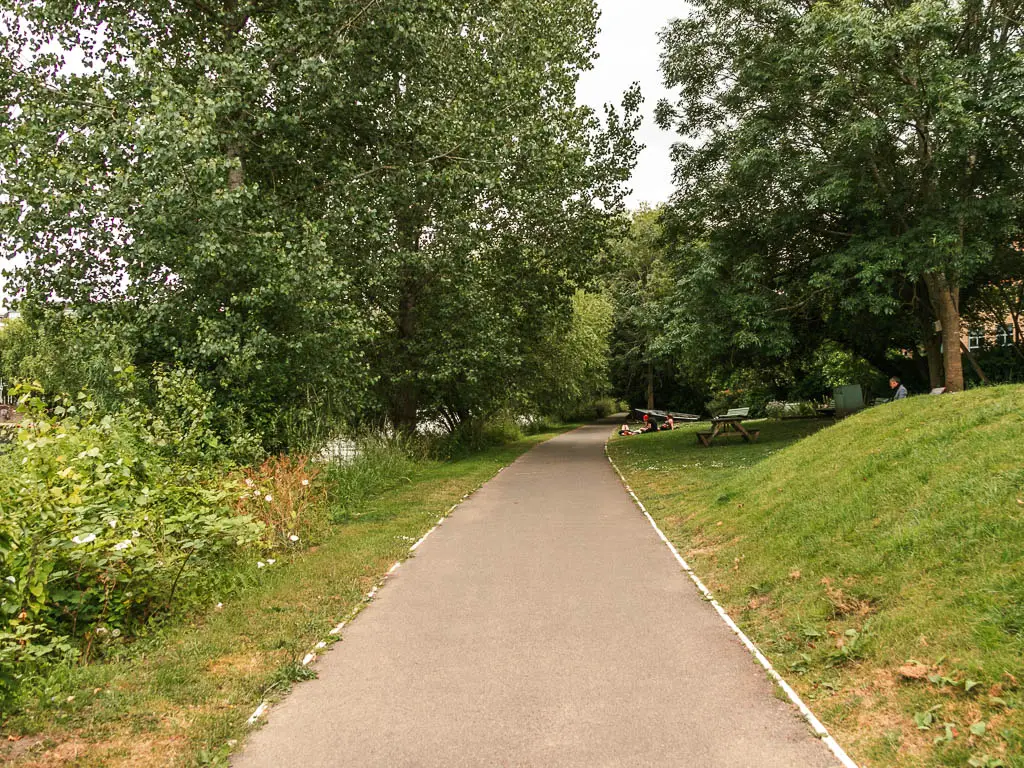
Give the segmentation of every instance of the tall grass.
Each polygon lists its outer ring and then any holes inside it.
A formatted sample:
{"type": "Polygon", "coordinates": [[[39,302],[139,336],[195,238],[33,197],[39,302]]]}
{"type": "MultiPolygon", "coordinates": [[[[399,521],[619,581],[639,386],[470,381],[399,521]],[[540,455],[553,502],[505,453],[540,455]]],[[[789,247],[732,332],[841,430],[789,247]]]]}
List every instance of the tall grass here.
{"type": "Polygon", "coordinates": [[[398,437],[370,436],[357,441],[358,449],[353,459],[345,462],[333,461],[326,463],[322,469],[325,484],[329,491],[329,504],[333,522],[342,522],[357,514],[360,507],[369,499],[408,483],[416,468],[428,460],[423,446],[414,439],[398,437]]]}

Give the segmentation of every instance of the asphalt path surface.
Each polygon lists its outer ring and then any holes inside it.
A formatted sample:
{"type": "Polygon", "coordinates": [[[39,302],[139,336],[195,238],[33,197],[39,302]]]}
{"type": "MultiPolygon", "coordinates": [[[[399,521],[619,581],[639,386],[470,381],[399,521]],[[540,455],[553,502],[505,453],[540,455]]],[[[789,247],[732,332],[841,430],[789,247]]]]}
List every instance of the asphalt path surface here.
{"type": "Polygon", "coordinates": [[[628,495],[602,451],[611,426],[595,424],[538,445],[465,501],[391,578],[333,648],[316,663],[318,680],[303,683],[269,711],[267,725],[251,735],[234,768],[417,766],[677,766],[685,768],[831,768],[839,764],[789,703],[777,699],[764,672],[701,596],[628,495]]]}

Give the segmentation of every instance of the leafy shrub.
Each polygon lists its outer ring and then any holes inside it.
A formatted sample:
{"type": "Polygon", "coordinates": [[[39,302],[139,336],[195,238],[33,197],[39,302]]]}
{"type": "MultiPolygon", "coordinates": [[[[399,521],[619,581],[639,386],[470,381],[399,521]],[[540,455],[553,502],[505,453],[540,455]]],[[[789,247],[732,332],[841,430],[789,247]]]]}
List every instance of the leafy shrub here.
{"type": "Polygon", "coordinates": [[[821,380],[825,387],[829,389],[839,386],[854,384],[859,384],[865,393],[886,394],[888,390],[887,384],[888,376],[880,371],[866,360],[847,350],[834,342],[829,341],[824,343],[813,355],[812,370],[821,380]]]}
{"type": "Polygon", "coordinates": [[[240,415],[216,405],[212,394],[200,387],[192,372],[181,368],[156,367],[148,381],[143,382],[136,375],[135,368],[130,366],[117,371],[119,402],[118,412],[145,425],[145,431],[140,436],[176,462],[198,466],[223,463],[233,461],[253,463],[263,458],[259,437],[245,428],[240,415]]]}
{"type": "MultiPolygon", "coordinates": [[[[36,661],[61,653],[92,655],[105,643],[131,635],[153,617],[169,610],[183,594],[197,595],[209,581],[209,573],[231,553],[261,540],[264,525],[232,508],[240,487],[228,474],[229,464],[190,465],[174,455],[175,434],[162,428],[157,417],[137,411],[103,415],[85,395],[47,405],[35,387],[22,397],[20,407],[26,415],[16,440],[0,458],[0,642],[0,696],[36,661]]],[[[202,443],[212,439],[200,426],[182,442],[202,443]]]]}
{"type": "Polygon", "coordinates": [[[773,400],[772,394],[767,388],[757,387],[742,387],[740,388],[725,388],[713,393],[713,397],[706,405],[707,413],[713,416],[720,415],[733,408],[742,407],[750,407],[750,417],[757,417],[765,414],[768,403],[773,400]]]}
{"type": "MultiPolygon", "coordinates": [[[[1013,346],[997,346],[986,341],[981,348],[974,353],[980,367],[992,383],[1017,383],[1024,382],[1024,360],[1019,349],[1013,346]]],[[[964,370],[970,385],[975,386],[979,384],[977,375],[972,366],[967,365],[965,360],[964,370]]]]}
{"type": "Polygon", "coordinates": [[[101,407],[110,406],[119,401],[117,367],[126,365],[136,352],[127,327],[109,319],[102,323],[80,314],[60,311],[46,316],[33,316],[31,321],[23,317],[8,321],[0,330],[0,375],[7,381],[25,380],[42,382],[47,392],[67,394],[87,390],[101,407]]]}
{"type": "Polygon", "coordinates": [[[766,404],[764,413],[767,417],[777,419],[816,415],[815,404],[809,401],[788,402],[778,401],[771,401],[766,404]]]}

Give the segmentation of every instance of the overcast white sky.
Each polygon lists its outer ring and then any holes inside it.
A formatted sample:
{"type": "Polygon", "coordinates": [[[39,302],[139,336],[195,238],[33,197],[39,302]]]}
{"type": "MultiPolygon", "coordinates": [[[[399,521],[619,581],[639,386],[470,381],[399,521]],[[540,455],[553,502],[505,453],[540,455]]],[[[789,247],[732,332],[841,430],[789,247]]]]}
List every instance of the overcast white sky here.
{"type": "Polygon", "coordinates": [[[605,102],[619,103],[622,94],[632,82],[639,82],[644,99],[644,123],[639,133],[639,141],[647,147],[641,154],[632,181],[633,193],[627,201],[631,209],[643,202],[657,204],[666,201],[672,192],[670,150],[675,139],[672,133],[661,131],[653,122],[654,107],[662,97],[671,95],[663,86],[658,66],[660,51],[656,34],[670,19],[686,15],[687,4],[678,0],[597,0],[602,13],[597,48],[599,55],[593,71],[583,74],[578,91],[578,100],[600,111],[605,102]]]}

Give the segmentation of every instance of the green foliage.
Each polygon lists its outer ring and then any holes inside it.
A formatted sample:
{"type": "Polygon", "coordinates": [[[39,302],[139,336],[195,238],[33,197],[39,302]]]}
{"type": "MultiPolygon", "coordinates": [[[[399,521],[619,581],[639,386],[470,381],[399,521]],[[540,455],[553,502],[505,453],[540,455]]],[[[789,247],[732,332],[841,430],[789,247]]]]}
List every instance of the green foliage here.
{"type": "Polygon", "coordinates": [[[722,361],[739,354],[749,366],[792,358],[830,338],[881,368],[890,346],[917,351],[922,344],[941,355],[933,323],[942,321],[946,384],[962,388],[958,338],[960,297],[982,284],[1005,281],[1019,255],[1012,245],[1019,236],[1024,197],[1015,181],[1024,169],[1024,146],[1015,113],[1024,67],[1017,53],[1024,31],[1020,18],[1007,18],[996,2],[954,3],[937,0],[909,3],[743,3],[707,0],[663,31],[663,72],[679,98],[658,105],[659,122],[686,137],[676,156],[680,187],[666,218],[678,280],[675,315],[665,336],[681,353],[703,342],[722,361]]]}
{"type": "Polygon", "coordinates": [[[608,294],[614,305],[614,323],[611,344],[613,358],[611,375],[618,390],[624,393],[641,392],[644,406],[654,389],[655,368],[662,368],[665,362],[663,335],[666,317],[669,313],[670,274],[665,262],[661,210],[644,207],[632,214],[628,230],[607,245],[610,273],[606,279],[608,294]]]}
{"type": "Polygon", "coordinates": [[[878,396],[884,396],[888,389],[887,383],[889,376],[879,370],[865,359],[831,341],[827,341],[814,352],[808,367],[807,375],[819,381],[827,392],[835,387],[858,383],[865,394],[874,393],[878,396]]]}
{"type": "Polygon", "coordinates": [[[93,399],[104,407],[112,407],[119,398],[116,370],[129,365],[135,352],[122,327],[99,323],[72,313],[58,312],[43,318],[29,316],[10,320],[0,330],[0,375],[6,382],[27,381],[43,382],[48,392],[66,394],[89,391],[93,399]]]}
{"type": "MultiPolygon", "coordinates": [[[[974,352],[975,358],[991,383],[1024,383],[1024,357],[1015,346],[997,346],[990,344],[984,344],[982,348],[974,352]]],[[[969,372],[969,382],[973,385],[980,384],[975,373],[972,368],[969,372]]]]}
{"type": "MultiPolygon", "coordinates": [[[[0,208],[0,246],[28,262],[12,281],[27,314],[43,323],[70,306],[95,332],[115,337],[144,373],[155,363],[183,367],[269,449],[307,445],[345,421],[389,421],[411,433],[419,420],[451,416],[454,422],[487,415],[530,389],[536,371],[525,364],[562,316],[575,289],[592,277],[600,261],[595,258],[619,210],[638,149],[633,140],[640,98],[635,88],[601,120],[575,102],[575,82],[592,61],[597,16],[593,0],[332,2],[294,4],[114,2],[99,6],[2,0],[5,34],[0,50],[0,162],[10,204],[0,208]],[[52,42],[83,57],[84,67],[72,72],[53,65],[52,42]]],[[[41,378],[52,391],[78,391],[76,387],[41,378]]]]}
{"type": "Polygon", "coordinates": [[[555,416],[567,420],[580,413],[608,392],[609,338],[613,320],[613,306],[607,296],[579,291],[572,298],[570,320],[557,325],[535,353],[528,364],[534,371],[528,403],[542,414],[555,416]]]}
{"type": "Polygon", "coordinates": [[[513,443],[523,439],[523,428],[518,417],[508,410],[501,410],[486,419],[478,418],[459,423],[449,434],[429,441],[428,453],[438,458],[448,459],[465,457],[475,452],[513,443]]]}
{"type": "Polygon", "coordinates": [[[0,617],[4,660],[18,665],[2,670],[7,684],[32,669],[26,662],[71,652],[92,655],[136,632],[153,617],[175,607],[175,600],[202,593],[226,556],[262,539],[264,526],[232,509],[238,486],[227,477],[227,463],[208,462],[200,466],[188,463],[204,445],[219,444],[199,420],[188,433],[175,433],[168,422],[157,416],[144,417],[137,409],[104,416],[87,396],[47,403],[39,397],[39,388],[29,388],[19,405],[26,415],[14,444],[0,456],[0,617]]]}
{"type": "Polygon", "coordinates": [[[768,404],[775,400],[776,388],[764,382],[764,377],[757,371],[741,369],[731,372],[722,385],[712,388],[712,398],[706,405],[706,412],[712,416],[719,415],[732,408],[745,407],[750,408],[751,417],[764,416],[766,412],[768,404]]]}
{"type": "Polygon", "coordinates": [[[769,418],[805,417],[814,416],[816,413],[814,403],[809,401],[783,402],[779,401],[769,401],[764,408],[764,415],[769,418]]]}
{"type": "Polygon", "coordinates": [[[419,458],[419,452],[413,442],[405,438],[397,437],[390,439],[375,436],[358,440],[358,451],[352,460],[345,462],[331,461],[323,469],[326,485],[329,489],[329,499],[332,516],[335,522],[341,522],[359,514],[362,507],[372,498],[408,483],[419,458]]]}

